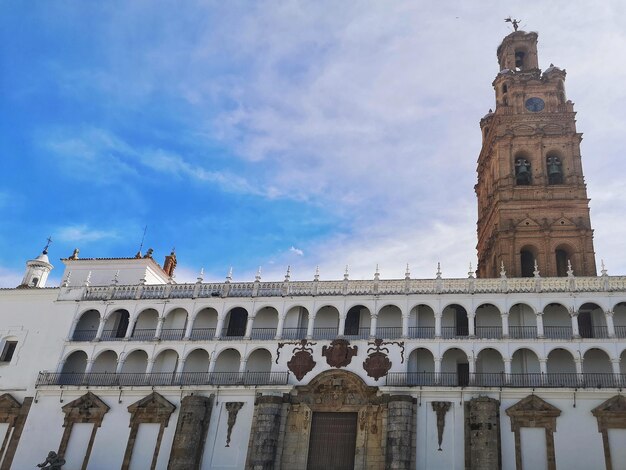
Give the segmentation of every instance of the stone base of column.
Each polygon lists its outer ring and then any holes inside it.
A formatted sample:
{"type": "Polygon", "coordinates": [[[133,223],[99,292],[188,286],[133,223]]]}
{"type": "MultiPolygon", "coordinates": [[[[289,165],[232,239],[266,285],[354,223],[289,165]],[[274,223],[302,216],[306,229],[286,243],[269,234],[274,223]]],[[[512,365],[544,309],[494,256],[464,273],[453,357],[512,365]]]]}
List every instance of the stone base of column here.
{"type": "Polygon", "coordinates": [[[411,469],[412,452],[412,448],[415,438],[413,426],[413,397],[406,395],[394,395],[389,397],[387,420],[387,434],[385,468],[390,469],[407,470],[411,469]]]}
{"type": "Polygon", "coordinates": [[[498,400],[483,396],[465,402],[465,469],[498,470],[502,469],[501,460],[500,421],[500,404],[498,400]]]}
{"type": "Polygon", "coordinates": [[[211,415],[213,398],[196,395],[191,395],[183,398],[181,403],[179,415],[171,450],[168,468],[173,469],[186,469],[195,470],[200,468],[201,462],[211,415]]]}
{"type": "Polygon", "coordinates": [[[280,435],[280,428],[283,405],[283,396],[265,395],[267,396],[258,396],[255,402],[255,408],[253,418],[246,465],[246,470],[266,470],[275,468],[277,457],[277,446],[280,435]]]}

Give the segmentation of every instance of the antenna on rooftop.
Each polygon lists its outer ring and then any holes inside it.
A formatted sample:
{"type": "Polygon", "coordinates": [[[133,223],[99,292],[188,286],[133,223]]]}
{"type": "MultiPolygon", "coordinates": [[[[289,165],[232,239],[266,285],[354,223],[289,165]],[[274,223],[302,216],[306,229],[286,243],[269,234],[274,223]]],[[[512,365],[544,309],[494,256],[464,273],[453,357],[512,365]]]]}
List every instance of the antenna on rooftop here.
{"type": "Polygon", "coordinates": [[[143,234],[141,240],[140,246],[137,254],[136,257],[141,257],[141,253],[145,239],[145,237],[147,230],[147,224],[144,228],[143,234]]]}

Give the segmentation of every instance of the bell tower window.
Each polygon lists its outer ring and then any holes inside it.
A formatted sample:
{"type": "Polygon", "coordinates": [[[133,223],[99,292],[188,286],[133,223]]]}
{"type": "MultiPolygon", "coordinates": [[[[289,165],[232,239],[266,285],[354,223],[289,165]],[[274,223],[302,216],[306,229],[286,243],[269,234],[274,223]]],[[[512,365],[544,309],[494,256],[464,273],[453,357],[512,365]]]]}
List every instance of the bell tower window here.
{"type": "Polygon", "coordinates": [[[516,70],[520,71],[524,69],[525,67],[525,61],[526,55],[525,51],[521,50],[516,50],[515,53],[515,64],[516,70]]]}
{"type": "Polygon", "coordinates": [[[515,159],[515,176],[517,185],[531,185],[531,164],[525,157],[521,156],[515,159]]]}
{"type": "Polygon", "coordinates": [[[555,250],[556,276],[560,277],[564,277],[568,275],[569,265],[570,262],[573,262],[573,250],[567,245],[562,244],[558,246],[555,250]]]}
{"type": "Polygon", "coordinates": [[[563,184],[563,178],[562,165],[559,157],[553,154],[548,154],[546,161],[547,166],[548,178],[548,184],[551,185],[559,184],[563,184]]]}
{"type": "Polygon", "coordinates": [[[533,277],[534,275],[535,256],[529,248],[525,248],[520,251],[521,277],[533,277]]]}

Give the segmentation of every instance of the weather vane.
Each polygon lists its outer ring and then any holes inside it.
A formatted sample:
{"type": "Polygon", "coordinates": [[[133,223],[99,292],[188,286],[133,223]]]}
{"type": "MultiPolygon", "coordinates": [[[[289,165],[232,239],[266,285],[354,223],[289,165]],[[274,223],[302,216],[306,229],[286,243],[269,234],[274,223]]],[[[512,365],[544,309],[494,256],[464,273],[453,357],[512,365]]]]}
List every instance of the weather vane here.
{"type": "Polygon", "coordinates": [[[509,22],[512,23],[515,32],[516,30],[517,32],[519,25],[519,24],[521,21],[522,20],[512,19],[509,15],[509,17],[504,19],[505,22],[509,22]]]}
{"type": "Polygon", "coordinates": [[[52,242],[52,239],[50,235],[47,239],[47,243],[45,247],[44,248],[43,253],[47,253],[49,247],[52,242]]]}

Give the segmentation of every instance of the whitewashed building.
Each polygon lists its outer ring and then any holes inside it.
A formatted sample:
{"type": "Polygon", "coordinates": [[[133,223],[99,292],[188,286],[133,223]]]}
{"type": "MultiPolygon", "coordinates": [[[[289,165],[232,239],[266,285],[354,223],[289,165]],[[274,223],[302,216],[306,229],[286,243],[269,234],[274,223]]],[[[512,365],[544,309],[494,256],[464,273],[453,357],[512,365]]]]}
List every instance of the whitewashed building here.
{"type": "Polygon", "coordinates": [[[0,469],[32,468],[53,451],[66,462],[63,468],[258,469],[577,469],[622,468],[626,459],[626,400],[621,393],[626,376],[626,276],[596,275],[585,224],[570,214],[533,213],[536,205],[523,207],[525,198],[557,191],[565,199],[582,184],[579,148],[565,141],[572,137],[573,104],[564,101],[564,71],[555,68],[542,74],[536,64],[536,34],[517,31],[506,37],[498,51],[502,69],[495,82],[498,105],[481,123],[486,142],[479,163],[478,198],[505,201],[510,194],[522,216],[490,242],[479,233],[479,278],[446,279],[438,271],[433,279],[395,279],[349,280],[292,280],[288,271],[284,280],[243,282],[175,284],[172,277],[177,261],[173,252],[161,267],[150,255],[111,259],[65,258],[62,286],[45,287],[51,267],[46,251],[28,263],[22,286],[0,292],[0,469]],[[560,178],[555,177],[556,168],[540,164],[558,151],[560,178]],[[499,153],[506,140],[508,149],[523,147],[525,163],[517,152],[499,153]],[[502,266],[506,262],[511,272],[530,277],[508,277],[502,266]],[[480,274],[500,265],[500,275],[480,274]],[[504,92],[520,102],[519,107],[501,96],[504,92]],[[580,245],[572,239],[576,226],[580,245]],[[570,267],[563,273],[563,256],[570,267]]]}

